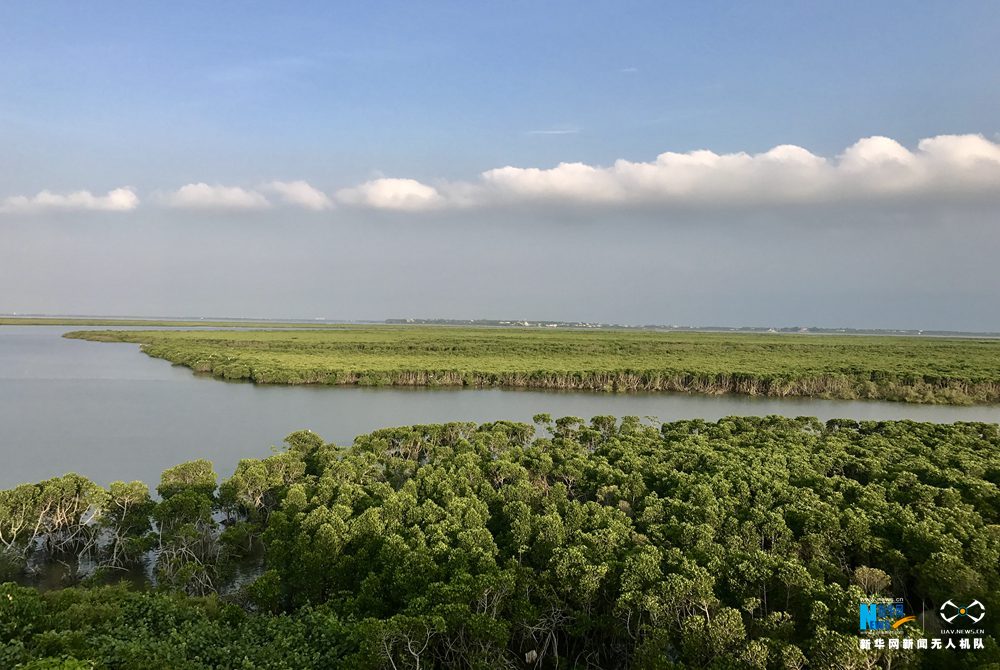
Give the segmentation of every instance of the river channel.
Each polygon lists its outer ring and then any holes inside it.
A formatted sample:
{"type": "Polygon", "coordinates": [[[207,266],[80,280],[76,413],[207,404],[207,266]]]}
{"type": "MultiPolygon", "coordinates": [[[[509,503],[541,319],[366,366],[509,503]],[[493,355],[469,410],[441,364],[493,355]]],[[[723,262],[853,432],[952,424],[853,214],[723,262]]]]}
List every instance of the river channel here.
{"type": "Polygon", "coordinates": [[[882,420],[901,419],[941,422],[968,421],[1000,422],[1000,406],[951,406],[797,398],[787,399],[657,393],[621,394],[519,390],[270,386],[221,382],[142,354],[134,344],[109,344],[63,339],[62,333],[80,328],[72,326],[0,326],[0,489],[75,471],[104,485],[113,480],[143,480],[155,486],[163,469],[193,458],[210,458],[222,478],[229,475],[240,458],[265,456],[289,433],[305,427],[338,444],[349,444],[356,435],[386,426],[453,421],[485,421],[503,419],[530,422],[533,415],[544,411],[554,416],[634,415],[666,421],[688,418],[713,420],[730,415],[779,415],[882,420]]]}

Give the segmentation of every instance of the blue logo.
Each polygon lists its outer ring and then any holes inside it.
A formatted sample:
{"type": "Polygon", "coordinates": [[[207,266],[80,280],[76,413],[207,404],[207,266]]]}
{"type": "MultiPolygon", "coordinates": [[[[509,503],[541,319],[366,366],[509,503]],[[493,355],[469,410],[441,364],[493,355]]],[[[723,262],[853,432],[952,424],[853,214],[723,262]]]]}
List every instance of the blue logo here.
{"type": "Polygon", "coordinates": [[[878,602],[866,603],[862,602],[859,606],[859,630],[888,631],[896,628],[904,622],[916,618],[905,616],[903,602],[878,602]]]}

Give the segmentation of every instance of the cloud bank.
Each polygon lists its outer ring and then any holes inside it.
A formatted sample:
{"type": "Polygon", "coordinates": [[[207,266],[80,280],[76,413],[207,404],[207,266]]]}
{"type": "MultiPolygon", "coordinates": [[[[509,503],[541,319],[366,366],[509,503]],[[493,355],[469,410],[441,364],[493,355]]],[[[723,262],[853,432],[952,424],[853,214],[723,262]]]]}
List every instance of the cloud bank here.
{"type": "MultiPolygon", "coordinates": [[[[708,150],[662,153],[646,163],[620,159],[606,166],[574,162],[546,168],[506,166],[484,171],[472,180],[425,183],[411,178],[379,178],[336,191],[332,196],[304,181],[272,181],[250,187],[192,182],[172,191],[154,193],[153,204],[174,209],[250,212],[281,205],[320,213],[338,207],[406,213],[521,207],[565,208],[569,211],[708,211],[834,205],[969,203],[1000,204],[1000,144],[980,135],[941,135],[921,140],[912,151],[895,140],[880,135],[861,139],[834,157],[822,157],[796,145],[780,145],[761,153],[718,153],[708,150]]],[[[11,196],[0,201],[0,213],[23,213],[45,211],[130,211],[139,206],[139,198],[131,188],[120,188],[98,197],[85,190],[64,194],[43,191],[34,196],[11,196]]]]}
{"type": "Polygon", "coordinates": [[[273,181],[263,185],[262,188],[275,193],[288,204],[315,211],[322,211],[333,207],[333,200],[323,192],[303,180],[290,182],[273,181]]]}
{"type": "Polygon", "coordinates": [[[345,204],[374,209],[381,209],[401,211],[416,211],[433,209],[450,204],[434,187],[412,179],[390,178],[381,178],[361,184],[357,187],[339,190],[336,194],[338,201],[345,204]]]}
{"type": "Polygon", "coordinates": [[[181,209],[214,210],[256,210],[269,208],[271,204],[265,196],[256,191],[234,186],[212,185],[203,182],[184,185],[175,191],[160,195],[158,199],[163,206],[181,209]]]}
{"type": "Polygon", "coordinates": [[[0,213],[19,213],[26,214],[59,211],[92,211],[123,212],[135,209],[139,204],[139,198],[129,186],[110,190],[106,195],[94,195],[89,191],[83,190],[62,194],[44,190],[33,196],[9,196],[0,201],[0,213]]]}
{"type": "Polygon", "coordinates": [[[434,186],[410,180],[380,179],[340,193],[348,204],[378,209],[417,209],[411,205],[432,203],[435,208],[493,207],[522,204],[580,206],[705,209],[860,203],[982,199],[1000,202],[1000,145],[978,135],[944,135],[921,140],[913,152],[893,139],[877,136],[861,139],[834,158],[822,157],[796,145],[780,145],[762,153],[717,153],[707,150],[662,153],[648,163],[621,159],[606,167],[579,163],[562,163],[552,168],[506,166],[485,171],[473,182],[443,182],[434,186]],[[395,197],[404,183],[406,193],[422,194],[422,199],[406,200],[395,197]]]}

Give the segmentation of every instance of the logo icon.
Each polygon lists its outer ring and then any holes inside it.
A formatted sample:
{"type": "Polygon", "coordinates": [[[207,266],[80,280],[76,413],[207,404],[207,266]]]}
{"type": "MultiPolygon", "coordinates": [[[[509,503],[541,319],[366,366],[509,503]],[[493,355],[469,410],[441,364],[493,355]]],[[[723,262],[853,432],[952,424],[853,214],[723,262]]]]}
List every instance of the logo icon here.
{"type": "Polygon", "coordinates": [[[985,607],[980,601],[976,600],[964,606],[957,605],[953,601],[949,600],[942,604],[939,610],[942,619],[950,624],[960,617],[966,617],[973,623],[979,623],[985,616],[985,607]]]}
{"type": "Polygon", "coordinates": [[[913,616],[905,616],[903,601],[888,601],[882,602],[859,603],[859,630],[864,631],[868,630],[885,631],[896,629],[903,624],[917,619],[913,616]]]}

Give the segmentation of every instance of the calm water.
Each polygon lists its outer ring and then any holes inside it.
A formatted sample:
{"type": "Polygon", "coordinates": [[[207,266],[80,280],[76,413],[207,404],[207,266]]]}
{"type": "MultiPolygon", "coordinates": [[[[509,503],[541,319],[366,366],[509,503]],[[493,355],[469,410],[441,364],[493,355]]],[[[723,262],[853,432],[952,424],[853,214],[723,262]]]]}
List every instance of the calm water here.
{"type": "Polygon", "coordinates": [[[70,327],[0,326],[0,488],[75,471],[104,484],[116,479],[139,479],[155,484],[162,470],[181,461],[202,457],[213,460],[220,475],[227,476],[241,457],[265,456],[289,432],[308,427],[330,441],[347,445],[355,436],[379,427],[458,420],[481,421],[501,419],[529,421],[536,412],[587,417],[599,414],[652,416],[664,421],[686,418],[716,419],[729,415],[809,415],[821,418],[902,419],[937,421],[1000,421],[1000,406],[956,407],[802,399],[761,399],[733,396],[714,397],[672,394],[640,394],[618,395],[579,392],[256,386],[246,383],[226,383],[192,374],[189,370],[140,354],[137,345],[96,343],[60,338],[70,327]]]}

